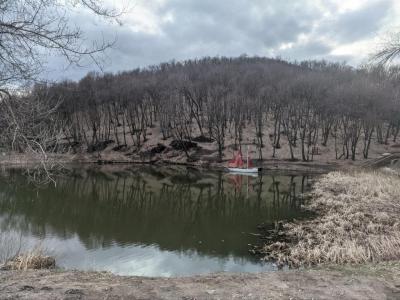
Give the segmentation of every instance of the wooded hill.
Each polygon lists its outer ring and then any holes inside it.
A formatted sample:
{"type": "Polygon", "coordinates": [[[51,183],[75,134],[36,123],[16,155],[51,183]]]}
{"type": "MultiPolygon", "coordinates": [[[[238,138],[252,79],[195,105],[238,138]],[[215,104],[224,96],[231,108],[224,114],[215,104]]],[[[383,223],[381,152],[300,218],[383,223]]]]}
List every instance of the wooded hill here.
{"type": "MultiPolygon", "coordinates": [[[[139,152],[151,128],[159,127],[161,133],[160,140],[171,138],[179,142],[205,139],[214,141],[221,160],[228,134],[236,146],[240,147],[245,129],[252,126],[254,134],[253,140],[261,160],[263,146],[272,147],[274,156],[282,141],[286,140],[290,150],[290,159],[312,160],[315,148],[321,146],[333,148],[337,159],[368,158],[371,143],[395,142],[400,130],[400,69],[396,67],[388,68],[377,67],[355,68],[346,65],[321,61],[308,61],[292,63],[277,59],[244,56],[236,58],[206,58],[181,62],[172,62],[115,74],[104,74],[90,73],[78,82],[66,81],[53,84],[37,84],[27,92],[15,94],[10,102],[10,107],[2,108],[0,144],[7,150],[21,151],[42,149],[49,152],[61,151],[59,145],[78,146],[85,150],[96,149],[96,145],[113,141],[117,147],[127,147],[139,152]],[[301,149],[297,158],[294,148],[301,149]]],[[[184,146],[185,154],[190,155],[184,146]]]]}

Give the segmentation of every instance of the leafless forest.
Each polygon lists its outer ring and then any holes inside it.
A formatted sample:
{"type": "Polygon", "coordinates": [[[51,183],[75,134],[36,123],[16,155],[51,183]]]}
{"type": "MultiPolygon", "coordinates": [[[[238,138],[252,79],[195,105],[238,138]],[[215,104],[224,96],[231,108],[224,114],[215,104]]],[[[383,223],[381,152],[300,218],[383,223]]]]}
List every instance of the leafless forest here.
{"type": "Polygon", "coordinates": [[[187,155],[186,142],[203,140],[215,142],[218,158],[222,159],[227,135],[233,136],[235,146],[241,148],[244,128],[253,127],[255,134],[252,139],[257,150],[259,159],[263,159],[261,150],[264,146],[273,148],[273,156],[284,139],[290,147],[290,160],[312,161],[315,152],[321,146],[333,148],[337,159],[367,159],[371,143],[386,144],[397,140],[400,129],[400,69],[379,67],[353,68],[347,65],[317,61],[291,63],[284,60],[242,56],[237,58],[206,58],[181,62],[172,62],[116,74],[104,74],[90,73],[78,82],[66,81],[53,84],[38,84],[23,92],[14,93],[9,102],[14,113],[10,114],[8,109],[2,108],[0,121],[1,135],[0,139],[1,147],[8,151],[26,152],[26,145],[41,151],[52,152],[101,149],[102,145],[114,143],[117,148],[128,148],[138,152],[146,140],[149,129],[158,126],[162,134],[161,140],[171,138],[182,144],[187,155]],[[297,147],[301,150],[298,158],[293,150],[297,147]]]}

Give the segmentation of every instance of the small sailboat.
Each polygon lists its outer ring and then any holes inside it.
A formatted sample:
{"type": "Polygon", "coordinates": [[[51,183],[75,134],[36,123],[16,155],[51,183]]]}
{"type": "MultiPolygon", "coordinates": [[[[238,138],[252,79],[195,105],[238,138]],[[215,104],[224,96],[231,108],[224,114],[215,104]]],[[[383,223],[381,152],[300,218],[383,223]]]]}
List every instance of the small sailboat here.
{"type": "Polygon", "coordinates": [[[253,166],[249,157],[249,147],[247,147],[247,157],[246,162],[243,161],[242,154],[240,150],[237,153],[232,160],[229,161],[228,166],[228,171],[233,173],[242,174],[246,173],[247,174],[253,174],[257,173],[262,170],[260,169],[262,168],[253,167],[253,166]]]}

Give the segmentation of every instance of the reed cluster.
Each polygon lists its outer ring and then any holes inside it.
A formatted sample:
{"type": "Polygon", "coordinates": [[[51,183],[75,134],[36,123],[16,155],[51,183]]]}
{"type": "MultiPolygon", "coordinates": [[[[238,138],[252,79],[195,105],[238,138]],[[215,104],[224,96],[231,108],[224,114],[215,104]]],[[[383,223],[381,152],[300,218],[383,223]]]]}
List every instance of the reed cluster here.
{"type": "Polygon", "coordinates": [[[284,242],[275,242],[264,246],[262,250],[266,258],[275,260],[280,264],[287,264],[294,267],[324,263],[347,264],[399,260],[400,254],[400,176],[381,172],[358,171],[356,172],[333,172],[321,177],[314,185],[311,196],[306,208],[318,214],[312,220],[291,222],[283,226],[284,242]]]}

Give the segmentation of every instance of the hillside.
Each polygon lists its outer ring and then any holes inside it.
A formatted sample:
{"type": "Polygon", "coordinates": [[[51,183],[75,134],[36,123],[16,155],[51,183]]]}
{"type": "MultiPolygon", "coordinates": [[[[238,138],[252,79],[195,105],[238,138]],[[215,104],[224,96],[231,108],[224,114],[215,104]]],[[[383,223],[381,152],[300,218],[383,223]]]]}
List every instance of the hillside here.
{"type": "Polygon", "coordinates": [[[32,153],[48,155],[75,156],[82,161],[110,160],[115,161],[163,161],[206,165],[223,162],[230,158],[235,150],[250,148],[252,157],[260,160],[260,164],[273,160],[345,164],[376,157],[386,152],[396,151],[400,129],[400,108],[398,96],[398,68],[382,68],[356,69],[340,64],[312,61],[291,63],[280,60],[255,57],[209,58],[160,65],[117,74],[89,74],[78,82],[61,82],[48,85],[37,85],[24,93],[15,94],[10,102],[17,122],[9,121],[10,116],[5,110],[1,125],[4,133],[0,140],[4,153],[32,153]]]}

